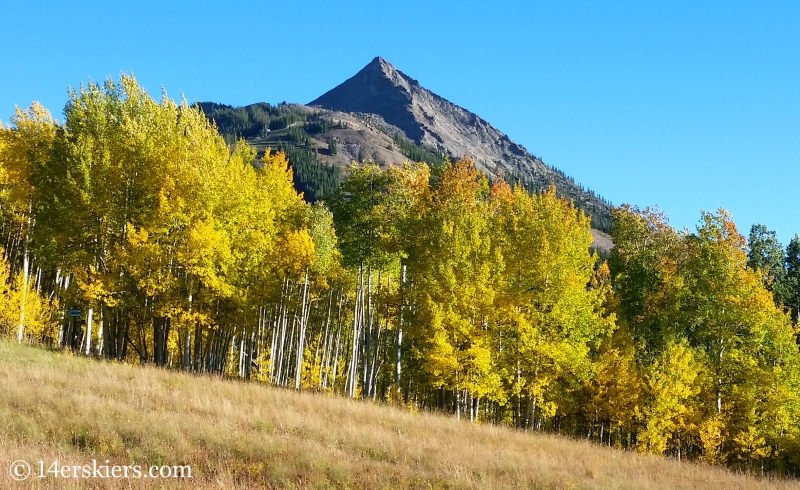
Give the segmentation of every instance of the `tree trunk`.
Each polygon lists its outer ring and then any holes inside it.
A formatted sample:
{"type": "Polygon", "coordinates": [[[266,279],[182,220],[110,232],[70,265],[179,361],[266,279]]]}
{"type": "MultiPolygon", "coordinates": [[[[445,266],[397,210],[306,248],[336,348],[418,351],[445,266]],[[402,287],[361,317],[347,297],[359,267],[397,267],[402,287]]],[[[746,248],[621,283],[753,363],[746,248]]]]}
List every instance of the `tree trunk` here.
{"type": "MultiPolygon", "coordinates": [[[[343,287],[340,291],[340,296],[338,312],[337,327],[337,336],[334,350],[332,353],[334,360],[333,369],[331,379],[331,389],[335,391],[335,383],[338,370],[338,365],[340,348],[340,344],[342,328],[342,310],[344,305],[345,297],[343,287]]],[[[326,389],[328,385],[328,372],[326,372],[325,387],[326,389]]],[[[327,364],[330,365],[330,358],[327,364]]]]}
{"type": "Polygon", "coordinates": [[[372,334],[373,321],[372,300],[372,271],[371,264],[368,268],[367,301],[367,308],[366,312],[367,318],[367,323],[365,333],[365,343],[364,362],[362,380],[363,397],[369,396],[371,391],[370,382],[370,373],[372,334]]]}
{"type": "Polygon", "coordinates": [[[99,315],[100,313],[98,332],[97,355],[100,356],[103,354],[104,342],[104,322],[103,307],[102,302],[99,307],[99,315]]]}
{"type": "Polygon", "coordinates": [[[299,390],[301,386],[302,370],[304,353],[306,329],[308,320],[309,310],[307,303],[308,283],[308,269],[307,267],[305,275],[303,295],[302,300],[299,338],[297,355],[296,372],[295,389],[299,390]]]}
{"type": "Polygon", "coordinates": [[[187,274],[188,300],[189,323],[184,328],[184,347],[183,351],[184,356],[183,361],[183,370],[191,370],[191,329],[190,325],[193,320],[191,320],[192,316],[193,303],[192,282],[191,274],[187,274]]]}
{"type": "Polygon", "coordinates": [[[348,383],[349,388],[348,395],[351,398],[355,398],[358,373],[358,358],[360,339],[361,314],[363,301],[363,268],[359,267],[359,271],[360,285],[357,290],[354,312],[352,345],[348,383]]]}
{"type": "Polygon", "coordinates": [[[19,323],[18,338],[18,342],[22,342],[24,334],[25,316],[26,304],[28,288],[29,258],[27,239],[26,240],[23,255],[23,288],[19,323]]]}
{"type": "Polygon", "coordinates": [[[92,328],[93,324],[93,308],[90,307],[88,310],[87,319],[86,335],[86,339],[85,343],[86,347],[85,352],[86,356],[90,356],[91,352],[92,328]]]}
{"type": "Polygon", "coordinates": [[[402,352],[403,330],[403,318],[405,302],[404,291],[404,287],[406,279],[406,265],[402,265],[402,269],[399,296],[401,301],[397,333],[396,341],[395,360],[395,381],[398,400],[400,400],[402,396],[401,380],[402,366],[402,352]]]}

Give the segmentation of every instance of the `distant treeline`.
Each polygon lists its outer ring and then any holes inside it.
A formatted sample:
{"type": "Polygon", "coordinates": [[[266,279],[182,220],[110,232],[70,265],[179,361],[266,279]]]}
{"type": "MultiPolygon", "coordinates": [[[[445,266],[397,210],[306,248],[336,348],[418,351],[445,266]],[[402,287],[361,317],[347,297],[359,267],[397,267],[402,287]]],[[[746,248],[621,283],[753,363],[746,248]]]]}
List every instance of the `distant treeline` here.
{"type": "Polygon", "coordinates": [[[286,104],[274,106],[267,103],[261,103],[235,108],[227,105],[210,102],[196,103],[210,121],[215,123],[220,134],[228,144],[235,144],[239,139],[252,140],[258,137],[261,146],[283,151],[287,156],[294,171],[293,177],[296,189],[302,193],[307,201],[316,202],[335,191],[341,180],[341,173],[338,167],[321,162],[318,157],[318,149],[311,144],[311,137],[329,132],[335,126],[319,112],[306,110],[286,104]]]}
{"type": "Polygon", "coordinates": [[[285,104],[274,106],[268,103],[258,103],[242,107],[233,107],[228,105],[209,102],[201,102],[196,104],[208,118],[215,122],[220,133],[230,145],[241,138],[248,139],[265,135],[269,131],[275,131],[283,129],[299,122],[303,123],[317,118],[317,114],[301,110],[285,104]]]}
{"type": "MultiPolygon", "coordinates": [[[[248,140],[263,138],[276,142],[272,147],[286,150],[291,165],[296,169],[295,180],[298,190],[303,191],[306,198],[312,203],[330,194],[342,177],[338,169],[328,168],[317,157],[317,149],[310,146],[311,137],[322,135],[343,124],[334,125],[318,111],[313,111],[284,103],[274,106],[267,103],[259,103],[241,107],[237,107],[211,102],[203,102],[196,104],[208,118],[216,123],[218,130],[228,144],[233,144],[241,138],[248,140]],[[316,171],[315,166],[323,167],[316,171]]],[[[511,182],[519,182],[531,192],[543,192],[554,182],[560,195],[574,201],[577,206],[591,216],[593,228],[609,233],[613,227],[610,211],[611,204],[592,190],[584,188],[557,168],[548,166],[557,176],[560,182],[545,181],[535,182],[519,174],[505,177],[511,182]],[[586,200],[585,195],[592,196],[586,200]]],[[[388,133],[392,138],[394,144],[401,153],[412,162],[425,162],[434,168],[443,164],[446,157],[453,157],[443,152],[417,144],[399,133],[388,133]]],[[[328,141],[328,152],[335,151],[336,141],[328,141]]]]}
{"type": "Polygon", "coordinates": [[[341,173],[339,167],[319,161],[317,157],[317,149],[312,149],[308,147],[299,147],[291,144],[279,143],[276,150],[284,153],[294,171],[293,180],[297,191],[302,193],[308,202],[316,202],[332,195],[338,188],[341,181],[341,173]]]}
{"type": "Polygon", "coordinates": [[[393,141],[403,155],[413,162],[424,162],[433,167],[440,166],[444,163],[446,154],[417,145],[412,141],[399,134],[393,135],[393,141]]]}

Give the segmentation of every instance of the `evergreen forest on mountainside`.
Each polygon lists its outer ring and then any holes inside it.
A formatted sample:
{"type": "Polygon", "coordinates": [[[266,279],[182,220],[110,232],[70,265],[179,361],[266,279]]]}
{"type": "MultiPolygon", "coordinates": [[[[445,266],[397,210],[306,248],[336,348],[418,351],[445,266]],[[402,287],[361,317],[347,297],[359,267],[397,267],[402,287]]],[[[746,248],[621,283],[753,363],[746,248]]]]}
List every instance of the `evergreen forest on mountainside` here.
{"type": "Polygon", "coordinates": [[[469,159],[388,166],[352,163],[345,171],[318,165],[317,149],[304,148],[305,136],[325,129],[321,116],[280,106],[251,106],[246,111],[153,99],[130,75],[101,85],[91,83],[71,92],[60,123],[39,103],[18,111],[0,134],[0,336],[88,356],[233,378],[454,414],[456,418],[587,439],[610,446],[727,466],[746,471],[800,475],[800,352],[797,345],[800,310],[800,236],[784,247],[770,230],[757,224],[745,239],[726,210],[702,214],[695,231],[675,230],[660,211],[624,205],[613,210],[612,253],[602,264],[592,249],[591,218],[551,187],[533,194],[523,186],[483,175],[469,159]],[[267,128],[286,139],[271,151],[251,146],[243,139],[267,128]]]}
{"type": "MultiPolygon", "coordinates": [[[[347,129],[346,123],[336,122],[324,111],[294,104],[282,103],[276,106],[266,103],[259,103],[241,107],[235,107],[212,102],[203,102],[195,104],[217,127],[218,131],[230,146],[242,139],[258,150],[259,158],[268,148],[285,153],[293,170],[295,187],[304,194],[306,200],[313,203],[336,191],[346,169],[321,159],[320,155],[335,155],[337,142],[328,133],[333,129],[347,129]],[[318,144],[316,140],[326,141],[324,145],[318,144]]],[[[374,126],[389,135],[398,151],[410,162],[425,163],[432,167],[443,165],[445,158],[458,159],[458,155],[445,155],[440,151],[415,144],[397,129],[389,129],[382,126],[374,126]]],[[[584,210],[590,215],[592,227],[609,234],[612,227],[610,214],[590,212],[596,207],[584,210]]],[[[520,172],[507,176],[511,184],[520,184],[531,192],[540,192],[546,189],[525,178],[520,172]]],[[[590,189],[585,189],[557,168],[549,167],[553,171],[585,193],[606,204],[611,204],[590,189]]],[[[571,200],[576,200],[567,188],[565,194],[559,194],[571,200]]],[[[490,175],[490,181],[496,178],[490,175]]]]}

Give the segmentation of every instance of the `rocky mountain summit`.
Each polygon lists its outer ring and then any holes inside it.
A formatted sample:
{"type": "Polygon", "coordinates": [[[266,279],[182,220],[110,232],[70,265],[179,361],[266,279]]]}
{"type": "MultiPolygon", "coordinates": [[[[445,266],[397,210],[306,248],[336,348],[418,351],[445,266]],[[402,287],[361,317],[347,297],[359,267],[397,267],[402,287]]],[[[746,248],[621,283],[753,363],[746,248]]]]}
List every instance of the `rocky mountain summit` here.
{"type": "Polygon", "coordinates": [[[479,116],[422,87],[418,82],[400,71],[381,57],[377,57],[354,76],[307,105],[347,113],[374,114],[391,126],[399,128],[407,138],[424,147],[449,154],[452,158],[469,157],[475,160],[476,166],[491,175],[500,175],[510,182],[521,181],[534,190],[546,189],[552,182],[560,193],[574,200],[579,207],[600,219],[610,221],[610,205],[582,187],[559,171],[550,167],[479,116]]]}
{"type": "Polygon", "coordinates": [[[527,153],[523,147],[517,144],[477,115],[452,103],[422,87],[417,81],[402,73],[381,57],[377,57],[353,77],[308,104],[336,111],[376,114],[388,123],[401,129],[409,139],[420,145],[446,151],[455,156],[469,156],[484,170],[493,175],[500,162],[518,159],[527,153]]]}
{"type": "MultiPolygon", "coordinates": [[[[452,160],[467,156],[492,178],[499,176],[514,184],[521,183],[530,191],[539,192],[554,184],[559,194],[571,200],[592,217],[592,225],[597,233],[611,231],[610,204],[592,192],[583,188],[559,170],[549,166],[477,115],[431,92],[378,56],[353,77],[306,105],[287,103],[275,105],[260,103],[237,107],[211,102],[198,102],[199,106],[209,119],[213,120],[228,143],[233,145],[242,137],[262,155],[268,149],[284,151],[294,169],[295,184],[310,201],[323,199],[336,189],[350,162],[374,162],[384,166],[411,161],[423,161],[432,165],[440,165],[445,155],[452,160]]],[[[596,234],[595,241],[600,249],[603,236],[610,247],[610,237],[596,234]]]]}

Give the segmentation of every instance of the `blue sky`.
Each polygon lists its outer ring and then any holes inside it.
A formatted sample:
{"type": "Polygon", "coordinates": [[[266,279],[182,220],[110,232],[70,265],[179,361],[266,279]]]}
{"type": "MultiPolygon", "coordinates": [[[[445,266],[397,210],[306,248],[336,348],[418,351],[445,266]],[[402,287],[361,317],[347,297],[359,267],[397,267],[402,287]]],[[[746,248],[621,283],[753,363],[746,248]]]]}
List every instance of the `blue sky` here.
{"type": "Polygon", "coordinates": [[[755,221],[776,230],[784,244],[800,229],[797,182],[800,168],[800,2],[654,2],[393,2],[388,6],[373,2],[208,2],[199,0],[190,2],[5,2],[0,9],[0,117],[7,122],[15,107],[38,100],[60,118],[68,87],[130,71],[156,97],[163,86],[171,97],[242,105],[255,102],[308,102],[351,76],[378,54],[434,92],[480,115],[527,149],[617,204],[660,205],[676,227],[694,227],[702,210],[729,209],[744,235],[755,221]]]}

